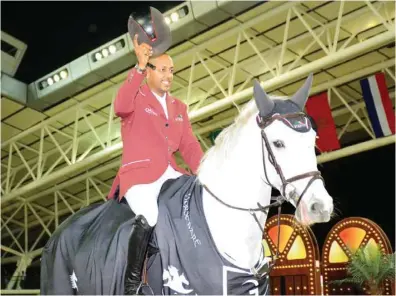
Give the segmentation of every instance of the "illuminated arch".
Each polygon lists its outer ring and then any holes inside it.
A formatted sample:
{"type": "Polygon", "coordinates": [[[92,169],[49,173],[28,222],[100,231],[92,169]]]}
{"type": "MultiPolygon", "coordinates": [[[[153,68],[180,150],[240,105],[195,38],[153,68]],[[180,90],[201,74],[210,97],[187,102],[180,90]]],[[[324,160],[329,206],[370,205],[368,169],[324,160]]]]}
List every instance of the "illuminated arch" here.
{"type": "MultiPolygon", "coordinates": [[[[380,227],[369,219],[355,217],[351,217],[338,222],[331,230],[327,236],[323,246],[322,259],[324,295],[335,294],[357,294],[353,286],[349,284],[337,285],[333,285],[329,282],[336,279],[342,279],[347,276],[346,269],[346,265],[350,259],[352,254],[360,247],[367,247],[374,246],[379,247],[385,253],[392,253],[391,245],[386,235],[380,227]]],[[[393,295],[394,288],[387,280],[385,283],[385,295],[393,295]]]]}
{"type": "MultiPolygon", "coordinates": [[[[308,295],[316,295],[321,294],[320,283],[320,261],[319,249],[315,237],[310,228],[305,228],[296,222],[293,215],[281,215],[280,220],[280,227],[279,256],[275,266],[270,275],[271,281],[271,290],[270,294],[275,295],[295,294],[308,295]]],[[[276,255],[278,228],[278,220],[277,215],[270,218],[266,223],[263,241],[266,256],[276,255]]]]}

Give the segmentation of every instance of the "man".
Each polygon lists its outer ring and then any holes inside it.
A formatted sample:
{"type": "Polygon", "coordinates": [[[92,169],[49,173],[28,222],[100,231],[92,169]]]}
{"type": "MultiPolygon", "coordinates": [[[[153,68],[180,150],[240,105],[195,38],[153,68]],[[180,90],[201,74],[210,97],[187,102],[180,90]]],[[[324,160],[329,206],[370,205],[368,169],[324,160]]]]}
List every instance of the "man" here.
{"type": "Polygon", "coordinates": [[[138,63],[129,73],[127,78],[119,90],[114,105],[115,114],[121,118],[121,132],[123,143],[122,165],[118,172],[108,198],[113,198],[115,191],[119,186],[119,200],[124,197],[136,216],[136,222],[129,240],[127,269],[125,276],[125,294],[136,294],[141,284],[141,273],[147,247],[152,230],[156,223],[158,213],[157,198],[162,185],[167,179],[175,178],[187,172],[177,166],[173,155],[176,151],[180,151],[182,157],[194,174],[198,168],[203,152],[199,143],[193,134],[187,111],[187,106],[177,99],[168,94],[172,84],[174,67],[172,59],[165,54],[152,58],[152,47],[145,43],[139,45],[136,34],[133,41],[138,63]],[[147,84],[140,86],[145,77],[147,80],[147,84]]]}

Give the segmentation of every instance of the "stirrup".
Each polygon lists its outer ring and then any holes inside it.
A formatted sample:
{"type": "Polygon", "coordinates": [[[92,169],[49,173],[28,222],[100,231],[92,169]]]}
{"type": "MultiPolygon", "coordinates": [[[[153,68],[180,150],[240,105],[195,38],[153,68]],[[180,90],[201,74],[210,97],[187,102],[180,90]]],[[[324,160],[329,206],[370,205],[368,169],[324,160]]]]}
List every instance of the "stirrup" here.
{"type": "MultiPolygon", "coordinates": [[[[142,290],[142,294],[143,292],[143,289],[147,287],[148,287],[151,292],[151,295],[155,296],[154,295],[154,293],[150,285],[149,285],[145,283],[141,282],[141,283],[138,288],[137,291],[136,295],[137,293],[138,295],[139,290],[142,290]]],[[[143,294],[142,295],[146,295],[147,294],[143,294]]]]}

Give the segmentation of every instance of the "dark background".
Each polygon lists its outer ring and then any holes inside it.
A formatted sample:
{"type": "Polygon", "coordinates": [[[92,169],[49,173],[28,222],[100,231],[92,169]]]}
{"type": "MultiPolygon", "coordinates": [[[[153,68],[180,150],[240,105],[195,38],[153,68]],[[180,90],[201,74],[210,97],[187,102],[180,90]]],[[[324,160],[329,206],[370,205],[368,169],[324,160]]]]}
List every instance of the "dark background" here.
{"type": "MultiPolygon", "coordinates": [[[[2,30],[12,35],[28,44],[27,52],[15,77],[19,80],[29,83],[64,65],[97,47],[127,32],[127,19],[132,12],[141,15],[148,14],[150,4],[164,13],[181,2],[149,2],[135,2],[131,1],[113,2],[6,2],[2,1],[2,30]]],[[[394,249],[395,245],[395,147],[394,144],[333,161],[319,166],[326,182],[326,187],[335,200],[337,216],[330,223],[314,225],[312,228],[316,236],[320,249],[327,234],[335,223],[346,217],[358,216],[370,219],[382,227],[389,238],[394,249]]],[[[286,206],[283,213],[294,213],[290,206],[286,206]]]]}
{"type": "Polygon", "coordinates": [[[1,26],[3,31],[26,43],[28,47],[15,78],[25,83],[30,83],[92,50],[121,35],[127,33],[127,24],[128,18],[133,12],[136,17],[150,14],[150,5],[156,8],[163,13],[185,1],[66,1],[30,1],[20,2],[2,1],[1,26]]]}

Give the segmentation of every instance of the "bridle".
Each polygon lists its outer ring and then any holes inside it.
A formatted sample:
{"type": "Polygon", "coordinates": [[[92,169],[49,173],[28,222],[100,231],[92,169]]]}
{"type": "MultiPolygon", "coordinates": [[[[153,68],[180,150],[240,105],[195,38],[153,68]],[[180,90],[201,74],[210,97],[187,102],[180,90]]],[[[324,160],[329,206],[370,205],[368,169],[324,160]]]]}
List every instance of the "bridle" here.
{"type": "Polygon", "coordinates": [[[275,198],[276,201],[266,206],[262,206],[258,201],[257,208],[243,208],[234,206],[226,203],[219,198],[205,185],[203,185],[204,189],[219,202],[225,206],[236,210],[249,212],[255,220],[263,234],[264,232],[264,228],[260,223],[255,212],[261,212],[268,214],[269,209],[277,207],[278,211],[277,216],[277,225],[278,229],[277,244],[275,259],[271,252],[272,261],[266,266],[264,259],[259,262],[257,267],[251,268],[251,271],[257,279],[261,279],[266,276],[268,276],[275,264],[279,256],[280,228],[280,217],[282,204],[286,201],[291,202],[290,200],[294,200],[296,211],[303,197],[313,182],[317,179],[324,181],[321,175],[320,171],[312,171],[297,175],[290,178],[286,179],[280,166],[277,161],[265,132],[265,128],[271,124],[276,120],[284,120],[290,118],[307,117],[305,113],[301,112],[296,113],[278,114],[270,115],[266,117],[261,117],[259,114],[256,118],[257,123],[261,130],[263,165],[265,177],[268,185],[276,189],[275,185],[272,185],[268,177],[265,159],[265,153],[264,144],[268,154],[268,160],[274,167],[282,182],[280,193],[282,194],[275,198]],[[296,189],[292,183],[305,178],[311,178],[304,189],[301,195],[298,195],[296,189]],[[294,188],[289,194],[289,199],[286,195],[286,190],[287,186],[293,186],[294,188]]]}

